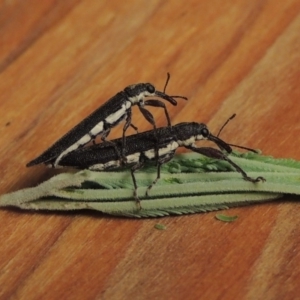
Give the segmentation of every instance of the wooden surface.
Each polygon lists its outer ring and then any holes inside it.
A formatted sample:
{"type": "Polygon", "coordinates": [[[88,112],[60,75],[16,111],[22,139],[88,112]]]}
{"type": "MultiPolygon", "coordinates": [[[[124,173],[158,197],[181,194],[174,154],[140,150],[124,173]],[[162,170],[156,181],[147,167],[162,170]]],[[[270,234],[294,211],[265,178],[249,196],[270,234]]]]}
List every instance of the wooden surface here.
{"type": "MultiPolygon", "coordinates": [[[[86,116],[127,85],[140,82],[151,82],[161,91],[168,71],[172,76],[167,91],[171,94],[186,95],[190,101],[178,100],[178,107],[168,106],[173,124],[183,121],[197,121],[207,123],[212,132],[216,132],[230,115],[237,112],[237,118],[222,132],[222,138],[228,142],[262,149],[264,153],[278,157],[289,157],[300,160],[300,13],[300,0],[275,1],[243,0],[218,1],[214,0],[169,1],[155,0],[110,1],[48,0],[0,0],[0,138],[1,194],[34,185],[52,176],[57,171],[39,167],[27,169],[24,165],[39,154],[86,116]]],[[[224,213],[239,216],[237,221],[229,224],[215,220],[215,212],[178,217],[168,217],[160,219],[134,220],[110,217],[95,213],[39,213],[8,209],[0,209],[0,299],[300,299],[300,217],[299,202],[281,202],[237,208],[224,213]],[[159,222],[168,228],[164,231],[155,230],[154,225],[159,222]]],[[[135,108],[134,123],[141,131],[151,128],[135,108]]],[[[159,127],[166,124],[163,111],[155,108],[154,114],[159,127]]],[[[121,125],[109,137],[120,136],[121,125]]]]}

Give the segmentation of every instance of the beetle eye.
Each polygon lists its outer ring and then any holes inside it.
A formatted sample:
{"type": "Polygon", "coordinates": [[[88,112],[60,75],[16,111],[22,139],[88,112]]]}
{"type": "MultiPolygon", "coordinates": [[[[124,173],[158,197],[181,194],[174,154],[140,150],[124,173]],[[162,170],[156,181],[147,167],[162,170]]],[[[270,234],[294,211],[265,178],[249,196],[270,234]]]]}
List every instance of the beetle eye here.
{"type": "Polygon", "coordinates": [[[207,128],[203,128],[201,131],[202,136],[204,137],[208,137],[209,135],[209,130],[207,128]]]}
{"type": "Polygon", "coordinates": [[[146,84],[146,89],[149,93],[153,94],[155,91],[155,87],[151,84],[147,83],[149,84],[146,84]]]}

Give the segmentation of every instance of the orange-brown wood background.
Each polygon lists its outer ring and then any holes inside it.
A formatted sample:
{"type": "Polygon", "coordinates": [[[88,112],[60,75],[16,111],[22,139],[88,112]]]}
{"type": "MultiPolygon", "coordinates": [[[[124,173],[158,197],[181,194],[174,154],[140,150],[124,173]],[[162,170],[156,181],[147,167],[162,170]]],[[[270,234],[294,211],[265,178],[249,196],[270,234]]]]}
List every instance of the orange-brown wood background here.
{"type": "MultiPolygon", "coordinates": [[[[224,141],[261,149],[264,153],[278,157],[289,157],[300,160],[300,0],[232,0],[150,1],[134,0],[121,2],[117,0],[97,1],[63,0],[0,0],[0,194],[35,185],[53,175],[56,171],[40,167],[26,169],[25,164],[39,154],[86,116],[127,85],[140,82],[151,82],[161,91],[168,71],[172,74],[167,93],[188,96],[188,102],[178,100],[178,107],[168,106],[173,124],[183,121],[197,121],[207,123],[212,132],[216,132],[231,114],[238,114],[222,134],[224,141]]],[[[300,208],[297,202],[281,201],[267,204],[236,208],[225,213],[240,216],[235,223],[224,223],[214,220],[215,212],[203,214],[142,220],[117,218],[95,213],[44,213],[5,209],[0,209],[0,299],[300,299],[300,208]],[[167,225],[164,232],[153,228],[157,222],[167,225]]],[[[141,131],[152,128],[135,108],[133,121],[141,131]]],[[[166,121],[162,110],[156,108],[153,112],[158,126],[164,126],[166,121]]],[[[120,126],[111,133],[110,138],[120,136],[120,126]]]]}

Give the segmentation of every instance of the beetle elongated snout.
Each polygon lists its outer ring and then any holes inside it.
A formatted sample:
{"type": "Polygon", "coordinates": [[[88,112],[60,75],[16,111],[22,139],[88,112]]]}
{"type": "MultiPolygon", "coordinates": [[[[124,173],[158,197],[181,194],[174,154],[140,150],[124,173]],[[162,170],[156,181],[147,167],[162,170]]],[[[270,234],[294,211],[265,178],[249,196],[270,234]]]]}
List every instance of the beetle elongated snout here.
{"type": "Polygon", "coordinates": [[[224,141],[217,137],[211,134],[209,134],[208,139],[209,140],[215,143],[221,150],[225,150],[227,153],[231,153],[232,151],[232,149],[229,144],[228,144],[224,141]]]}
{"type": "Polygon", "coordinates": [[[187,100],[187,98],[183,96],[170,96],[164,93],[159,91],[155,91],[155,95],[166,100],[172,104],[172,105],[176,106],[177,105],[177,101],[173,98],[180,98],[186,100],[187,100]]]}

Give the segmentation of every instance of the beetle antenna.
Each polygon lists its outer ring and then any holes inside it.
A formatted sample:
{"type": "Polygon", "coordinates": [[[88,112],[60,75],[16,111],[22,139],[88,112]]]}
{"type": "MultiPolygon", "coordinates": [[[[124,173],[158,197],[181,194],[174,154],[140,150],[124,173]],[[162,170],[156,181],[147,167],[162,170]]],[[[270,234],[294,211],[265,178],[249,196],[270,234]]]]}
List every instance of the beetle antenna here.
{"type": "Polygon", "coordinates": [[[260,151],[250,148],[246,147],[233,144],[229,144],[228,142],[228,145],[238,148],[250,151],[258,154],[259,152],[260,151]]]}
{"type": "Polygon", "coordinates": [[[170,74],[171,73],[167,72],[167,79],[163,90],[164,94],[165,92],[170,79],[170,74]]]}
{"type": "MultiPolygon", "coordinates": [[[[167,78],[163,91],[164,95],[166,90],[166,89],[170,79],[170,74],[171,73],[167,72],[167,78]]],[[[176,96],[169,96],[172,98],[178,98],[186,100],[188,100],[188,99],[187,97],[175,95],[176,96]]]]}
{"type": "Polygon", "coordinates": [[[219,136],[220,135],[222,131],[225,127],[231,120],[235,118],[236,114],[234,113],[232,116],[227,119],[227,120],[222,126],[219,131],[217,135],[218,138],[219,136]]]}
{"type": "MultiPolygon", "coordinates": [[[[251,148],[246,147],[233,144],[226,143],[230,146],[231,146],[242,149],[250,151],[256,153],[260,153],[256,150],[251,148]]],[[[230,117],[229,117],[225,123],[223,125],[219,131],[217,136],[218,138],[220,134],[227,124],[234,118],[235,118],[236,114],[235,113],[230,117]]]]}

